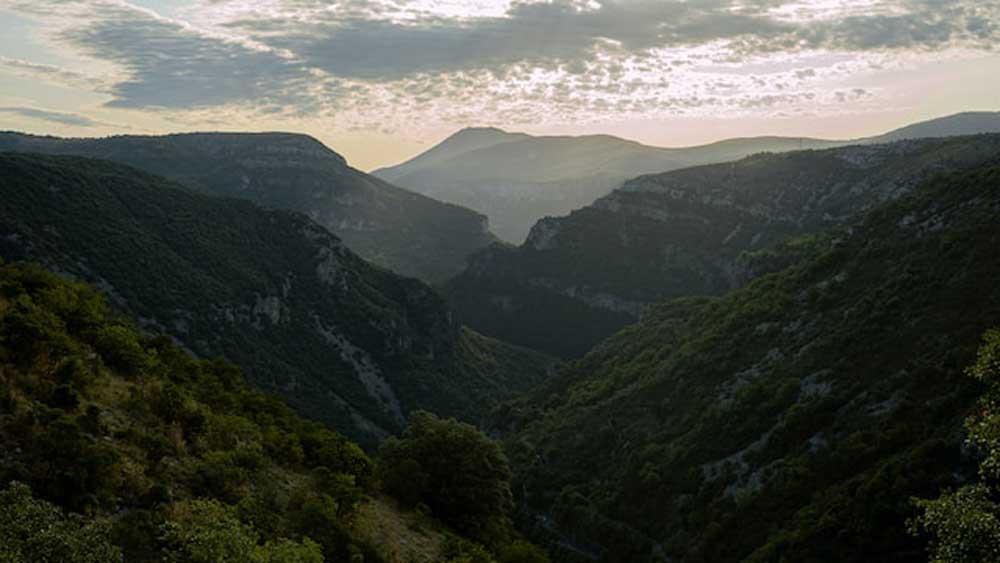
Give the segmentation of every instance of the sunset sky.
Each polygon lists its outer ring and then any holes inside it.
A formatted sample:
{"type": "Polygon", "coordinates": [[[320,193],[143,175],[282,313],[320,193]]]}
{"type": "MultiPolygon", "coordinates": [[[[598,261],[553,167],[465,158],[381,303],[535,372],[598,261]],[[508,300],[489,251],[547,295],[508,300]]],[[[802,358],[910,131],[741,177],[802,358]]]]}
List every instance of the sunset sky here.
{"type": "Polygon", "coordinates": [[[608,133],[660,146],[692,145],[729,137],[768,134],[841,138],[869,135],[917,121],[965,110],[1000,110],[1000,0],[560,0],[538,1],[474,0],[90,0],[0,0],[0,128],[67,136],[92,136],[202,130],[285,130],[313,134],[363,170],[395,163],[426,149],[460,127],[480,125],[538,134],[608,133]]]}

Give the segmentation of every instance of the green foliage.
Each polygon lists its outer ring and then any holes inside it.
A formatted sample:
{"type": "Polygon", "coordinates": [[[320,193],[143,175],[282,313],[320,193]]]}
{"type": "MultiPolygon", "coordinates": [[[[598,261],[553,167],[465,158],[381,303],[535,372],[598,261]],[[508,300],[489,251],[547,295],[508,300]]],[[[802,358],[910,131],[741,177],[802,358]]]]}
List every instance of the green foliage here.
{"type": "Polygon", "coordinates": [[[978,351],[976,362],[967,369],[968,375],[988,385],[991,391],[997,390],[1000,386],[1000,329],[992,329],[983,336],[983,342],[978,351]]]}
{"type": "Polygon", "coordinates": [[[916,500],[915,504],[923,512],[912,524],[911,531],[916,534],[924,532],[934,538],[930,551],[930,562],[935,563],[978,563],[995,560],[1000,552],[1000,506],[993,500],[994,492],[988,487],[981,485],[970,485],[953,492],[949,492],[934,500],[916,500]]]}
{"type": "MultiPolygon", "coordinates": [[[[532,539],[553,547],[554,559],[643,562],[658,560],[767,563],[786,561],[918,561],[925,556],[924,545],[907,533],[905,522],[915,511],[908,498],[929,496],[950,485],[962,463],[961,421],[974,405],[982,385],[961,372],[973,360],[980,335],[1000,320],[1000,261],[996,260],[1000,167],[988,164],[969,172],[933,177],[913,186],[908,196],[873,209],[838,246],[805,241],[806,259],[718,298],[683,298],[654,306],[639,323],[623,330],[525,398],[499,408],[495,425],[507,432],[504,446],[515,472],[516,520],[532,539]]],[[[969,430],[985,443],[994,443],[988,426],[969,430]]],[[[956,140],[948,143],[956,150],[971,147],[956,140]]]]}
{"type": "Polygon", "coordinates": [[[240,563],[249,561],[257,545],[257,537],[253,530],[239,521],[232,510],[214,500],[193,500],[176,503],[168,508],[168,519],[161,528],[161,539],[165,545],[164,549],[168,561],[200,563],[240,563]]]}
{"type": "Polygon", "coordinates": [[[549,563],[549,558],[546,552],[537,546],[523,540],[519,540],[502,547],[498,551],[497,563],[549,563]]]}
{"type": "Polygon", "coordinates": [[[301,543],[285,539],[267,542],[265,545],[256,547],[251,558],[251,563],[323,563],[324,559],[320,545],[306,537],[301,543]]]}
{"type": "MultiPolygon", "coordinates": [[[[60,270],[100,284],[150,332],[166,335],[160,345],[141,337],[124,322],[95,318],[102,305],[95,293],[51,287],[32,298],[45,300],[46,308],[29,312],[30,304],[11,300],[0,342],[8,342],[12,361],[25,367],[46,354],[64,354],[71,345],[60,330],[63,323],[71,333],[84,336],[109,368],[126,377],[189,362],[169,345],[172,339],[202,358],[225,357],[246,368],[246,375],[258,389],[280,394],[300,413],[336,427],[373,450],[379,436],[401,430],[400,418],[364,386],[345,350],[356,348],[385,378],[399,404],[476,421],[484,411],[547,377],[551,359],[461,330],[453,320],[443,298],[427,286],[365,262],[336,237],[302,214],[276,210],[300,201],[284,188],[262,190],[274,196],[267,211],[249,202],[209,197],[128,167],[98,160],[0,153],[0,255],[10,260],[33,260],[58,266],[60,270]]],[[[148,390],[160,417],[179,421],[188,440],[195,438],[211,410],[234,411],[233,382],[242,383],[243,374],[214,361],[195,368],[169,370],[177,378],[192,370],[206,373],[181,396],[167,385],[148,390]],[[210,408],[191,410],[191,399],[210,408]]],[[[235,172],[186,165],[187,148],[172,162],[161,142],[187,147],[202,159],[212,159],[191,136],[161,139],[102,140],[119,148],[101,155],[148,165],[211,192],[230,189],[235,172]],[[155,142],[153,154],[136,153],[126,147],[155,142]]],[[[218,139],[253,154],[268,144],[237,136],[218,139]]],[[[301,203],[315,204],[315,183],[299,184],[295,178],[287,179],[309,193],[301,203]]],[[[379,208],[409,216],[419,210],[396,204],[379,208]]],[[[304,142],[323,152],[322,147],[302,138],[277,136],[275,142],[304,142]]],[[[93,375],[95,366],[79,357],[83,364],[79,376],[93,375]]],[[[74,401],[61,389],[50,405],[74,401]]],[[[338,171],[344,164],[335,157],[321,159],[338,171]]],[[[265,447],[280,447],[271,435],[265,447]]],[[[468,237],[448,237],[464,245],[468,237]]],[[[47,383],[51,395],[60,382],[47,383]]],[[[192,381],[167,380],[183,386],[192,381]]],[[[336,173],[337,182],[350,180],[336,173]]],[[[241,198],[253,191],[238,190],[241,198]]]]}
{"type": "Polygon", "coordinates": [[[512,475],[506,457],[497,443],[491,440],[475,427],[452,419],[441,419],[430,413],[418,412],[411,415],[408,426],[400,438],[390,438],[383,445],[381,452],[383,479],[387,491],[403,501],[426,504],[435,516],[470,536],[492,543],[502,539],[506,532],[508,516],[513,506],[510,484],[512,475]]]}
{"type": "Polygon", "coordinates": [[[442,554],[445,563],[495,563],[495,559],[492,553],[483,546],[479,544],[457,536],[449,536],[444,546],[442,554]]]}
{"type": "Polygon", "coordinates": [[[30,499],[24,484],[7,491],[0,508],[11,507],[0,524],[0,534],[14,534],[9,545],[15,561],[34,561],[29,553],[60,553],[49,561],[112,561],[121,551],[129,561],[302,561],[338,560],[348,550],[364,552],[350,534],[350,521],[373,484],[373,464],[357,445],[319,424],[301,419],[284,403],[248,389],[239,371],[217,360],[199,361],[178,350],[168,339],[145,337],[111,312],[88,286],[63,280],[35,265],[0,265],[0,343],[0,386],[4,407],[0,415],[0,450],[11,454],[0,457],[0,483],[16,479],[29,484],[42,499],[94,516],[91,526],[75,515],[64,517],[46,502],[30,499]],[[317,509],[294,498],[302,491],[329,504],[321,524],[307,530],[298,525],[317,509]],[[39,534],[45,546],[31,544],[24,526],[44,526],[64,538],[56,544],[48,532],[39,534]],[[111,552],[99,545],[110,537],[105,522],[116,513],[111,552]],[[85,559],[88,549],[98,559],[85,559]]]}
{"type": "Polygon", "coordinates": [[[11,563],[57,562],[64,563],[110,563],[123,560],[121,551],[110,543],[107,523],[103,520],[97,521],[76,515],[66,515],[56,506],[33,497],[30,488],[22,483],[13,482],[0,492],[0,561],[11,563]]]}
{"type": "Polygon", "coordinates": [[[94,347],[109,367],[124,374],[134,374],[149,368],[152,364],[152,360],[143,348],[136,333],[128,327],[122,326],[106,326],[99,329],[90,337],[94,347]]]}
{"type": "Polygon", "coordinates": [[[1000,330],[994,329],[986,333],[976,361],[967,371],[968,375],[984,383],[987,390],[980,400],[978,410],[966,420],[969,442],[983,454],[979,467],[979,483],[964,486],[955,491],[948,491],[935,500],[914,499],[914,503],[922,513],[910,522],[910,532],[916,535],[925,534],[931,537],[930,560],[934,563],[973,563],[995,560],[1000,552],[1000,503],[996,502],[1000,487],[1000,410],[1000,330]]]}

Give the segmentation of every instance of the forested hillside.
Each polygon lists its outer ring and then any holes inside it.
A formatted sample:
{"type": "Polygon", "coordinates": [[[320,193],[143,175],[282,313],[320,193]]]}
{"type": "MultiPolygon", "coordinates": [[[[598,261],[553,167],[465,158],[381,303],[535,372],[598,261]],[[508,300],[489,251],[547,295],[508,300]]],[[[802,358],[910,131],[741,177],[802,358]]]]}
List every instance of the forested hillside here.
{"type": "Polygon", "coordinates": [[[123,163],[173,180],[201,193],[247,199],[267,207],[302,212],[341,238],[353,252],[372,262],[402,274],[437,283],[463,270],[468,255],[489,245],[495,238],[489,231],[486,216],[408,191],[349,167],[344,158],[315,139],[304,135],[277,133],[241,134],[212,133],[153,136],[119,136],[95,139],[67,139],[0,132],[0,150],[85,156],[123,163]]]}
{"type": "Polygon", "coordinates": [[[401,429],[407,413],[419,408],[476,421],[499,400],[508,398],[545,378],[552,363],[547,357],[475,334],[454,322],[444,300],[425,284],[373,266],[356,256],[338,238],[304,216],[290,211],[264,210],[247,201],[208,197],[123,165],[74,157],[38,156],[0,153],[0,255],[8,260],[37,260],[56,270],[94,282],[110,295],[115,305],[135,316],[148,333],[169,335],[200,357],[223,356],[241,366],[257,388],[281,394],[301,413],[332,424],[367,444],[401,429]]]}
{"type": "MultiPolygon", "coordinates": [[[[0,265],[0,559],[14,563],[46,561],[65,563],[162,562],[192,563],[455,562],[546,563],[545,553],[518,538],[506,520],[510,505],[482,502],[476,494],[500,492],[509,499],[509,468],[497,445],[469,426],[423,414],[380,463],[339,433],[296,416],[280,399],[250,390],[238,368],[221,360],[196,360],[163,336],[146,337],[106,304],[102,295],[86,284],[69,282],[35,265],[0,265]],[[405,510],[381,492],[381,476],[426,464],[428,444],[436,455],[447,451],[462,470],[449,472],[452,482],[465,486],[466,495],[444,508],[434,504],[432,512],[405,510]],[[450,523],[489,523],[489,535],[476,527],[446,526],[438,518],[450,523]],[[439,437],[430,441],[416,429],[433,429],[439,437]]],[[[430,503],[418,482],[393,489],[405,505],[410,496],[430,503]]],[[[433,478],[438,475],[429,464],[424,471],[433,478]]]]}
{"type": "Polygon", "coordinates": [[[823,561],[924,561],[925,543],[906,533],[906,521],[917,513],[910,496],[931,497],[976,475],[963,444],[961,420],[975,403],[980,387],[961,372],[974,361],[981,334],[1000,323],[1000,263],[995,256],[1000,244],[1000,164],[994,159],[967,172],[938,175],[909,187],[907,195],[873,209],[863,221],[833,229],[825,237],[793,242],[768,251],[771,264],[792,264],[719,298],[682,298],[653,307],[641,322],[618,333],[529,397],[506,406],[498,419],[518,476],[514,490],[523,492],[522,523],[564,550],[559,560],[724,562],[823,561]],[[782,260],[786,252],[806,259],[782,260]]]}
{"type": "Polygon", "coordinates": [[[718,295],[742,286],[771,267],[761,258],[772,246],[794,238],[849,224],[868,210],[911,192],[914,186],[934,174],[976,166],[1000,153],[1000,135],[905,141],[890,144],[759,155],[731,163],[706,166],[635,178],[608,196],[567,216],[539,221],[522,247],[494,246],[474,256],[468,269],[448,284],[448,293],[459,319],[482,333],[566,357],[580,356],[604,338],[641,316],[651,305],[670,298],[697,295],[718,295]]]}

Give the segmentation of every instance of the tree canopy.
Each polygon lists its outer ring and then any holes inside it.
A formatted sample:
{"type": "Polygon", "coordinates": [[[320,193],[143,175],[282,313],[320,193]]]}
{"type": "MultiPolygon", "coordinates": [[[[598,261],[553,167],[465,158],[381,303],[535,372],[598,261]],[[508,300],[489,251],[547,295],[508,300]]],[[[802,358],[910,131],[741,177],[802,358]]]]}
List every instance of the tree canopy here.
{"type": "Polygon", "coordinates": [[[499,540],[498,534],[508,526],[507,519],[513,506],[510,482],[512,475],[507,459],[499,445],[473,426],[453,419],[442,419],[430,413],[419,411],[411,415],[408,426],[400,438],[389,438],[382,447],[383,477],[386,488],[403,502],[426,505],[434,515],[462,532],[486,541],[499,540]]]}
{"type": "Polygon", "coordinates": [[[1000,503],[996,502],[1000,494],[1000,329],[994,329],[986,333],[976,361],[967,371],[968,375],[985,384],[985,392],[975,412],[967,418],[968,443],[982,455],[978,470],[979,482],[964,486],[954,491],[947,491],[935,500],[914,500],[922,513],[909,524],[914,534],[925,533],[932,539],[929,548],[931,563],[974,563],[1000,560],[1000,503]]]}

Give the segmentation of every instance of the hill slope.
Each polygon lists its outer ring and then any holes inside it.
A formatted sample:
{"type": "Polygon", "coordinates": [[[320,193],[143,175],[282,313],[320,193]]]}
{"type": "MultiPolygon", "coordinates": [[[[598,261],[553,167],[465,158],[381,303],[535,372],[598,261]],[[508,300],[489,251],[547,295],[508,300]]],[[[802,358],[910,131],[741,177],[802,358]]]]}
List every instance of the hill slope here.
{"type": "Polygon", "coordinates": [[[659,148],[604,135],[573,137],[535,137],[489,129],[468,129],[460,131],[437,146],[407,162],[372,172],[377,176],[435,198],[465,206],[488,215],[494,232],[510,243],[520,244],[536,221],[546,216],[560,216],[587,205],[617,188],[627,179],[646,174],[664,172],[698,165],[733,161],[756,153],[829,148],[851,144],[869,144],[917,138],[1000,132],[1000,113],[979,112],[954,115],[917,124],[877,137],[847,141],[784,137],[763,137],[732,139],[706,145],[680,148],[659,148]]]}
{"type": "MultiPolygon", "coordinates": [[[[313,563],[332,562],[378,563],[463,561],[464,552],[480,553],[480,561],[493,561],[493,556],[424,513],[405,512],[379,492],[375,463],[342,435],[295,415],[281,400],[251,390],[236,367],[218,360],[196,360],[176,347],[167,337],[144,337],[89,285],[63,279],[35,265],[0,265],[0,551],[5,561],[57,561],[61,563],[142,563],[181,561],[188,563],[313,563]]],[[[380,469],[393,469],[390,461],[382,459],[380,469]]]]}
{"type": "Polygon", "coordinates": [[[443,203],[403,189],[349,167],[343,158],[316,140],[303,135],[275,133],[247,134],[204,133],[157,136],[120,136],[98,139],[65,139],[0,132],[0,150],[86,156],[119,162],[171,179],[202,193],[248,199],[268,207],[302,212],[343,239],[350,249],[368,260],[404,275],[437,282],[457,273],[463,268],[468,255],[493,241],[485,217],[457,206],[443,203]]]}
{"type": "Polygon", "coordinates": [[[501,422],[528,506],[524,524],[570,550],[608,561],[749,562],[798,561],[926,561],[924,545],[906,534],[905,519],[914,513],[909,496],[929,496],[963,478],[961,420],[978,392],[961,370],[973,361],[981,333],[1000,322],[1000,263],[995,258],[1000,239],[1000,160],[973,170],[927,180],[905,197],[874,209],[864,221],[831,234],[843,239],[839,244],[814,244],[809,259],[719,298],[688,298],[656,306],[644,320],[611,338],[529,398],[506,407],[501,422]]]}
{"type": "Polygon", "coordinates": [[[517,248],[496,245],[474,256],[466,272],[448,283],[449,296],[461,321],[485,334],[568,357],[581,355],[602,339],[638,317],[648,306],[666,299],[689,295],[716,295],[740,286],[771,266],[765,249],[788,239],[850,222],[871,207],[905,194],[924,177],[946,170],[959,170],[992,159],[1000,150],[1000,135],[906,141],[888,145],[855,146],[823,150],[759,155],[732,163],[696,167],[629,180],[621,189],[565,217],[544,219],[534,227],[526,243],[517,248]]]}
{"type": "Polygon", "coordinates": [[[136,316],[147,331],[171,335],[201,357],[221,355],[241,365],[257,387],[284,395],[303,414],[334,424],[369,444],[380,436],[399,429],[406,413],[419,407],[476,421],[485,407],[540,380],[549,368],[547,358],[472,333],[454,323],[443,299],[423,283],[368,265],[329,232],[298,213],[265,210],[247,201],[209,197],[127,167],[101,160],[0,153],[0,256],[9,259],[29,259],[94,282],[112,296],[116,304],[136,316]]]}

